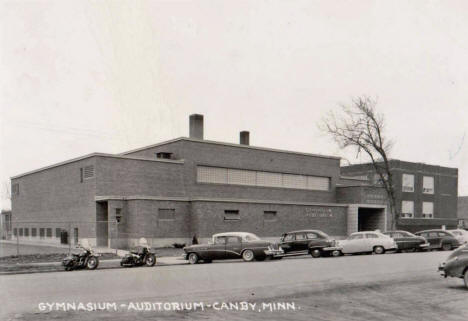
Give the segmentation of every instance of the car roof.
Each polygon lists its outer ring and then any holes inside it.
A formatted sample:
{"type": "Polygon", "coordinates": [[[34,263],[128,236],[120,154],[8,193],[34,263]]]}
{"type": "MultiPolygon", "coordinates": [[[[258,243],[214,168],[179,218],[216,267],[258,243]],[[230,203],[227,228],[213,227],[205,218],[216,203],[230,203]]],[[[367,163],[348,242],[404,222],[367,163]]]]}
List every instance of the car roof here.
{"type": "Polygon", "coordinates": [[[450,230],[438,229],[431,229],[427,230],[424,230],[416,232],[416,233],[431,232],[447,232],[450,230]]]}
{"type": "Polygon", "coordinates": [[[212,237],[229,236],[236,236],[243,237],[247,235],[253,235],[257,236],[253,233],[247,232],[223,232],[225,233],[220,233],[212,235],[212,237]]]}
{"type": "Polygon", "coordinates": [[[305,233],[310,232],[322,234],[327,234],[320,230],[297,230],[295,231],[291,231],[284,234],[300,233],[305,233]]]}

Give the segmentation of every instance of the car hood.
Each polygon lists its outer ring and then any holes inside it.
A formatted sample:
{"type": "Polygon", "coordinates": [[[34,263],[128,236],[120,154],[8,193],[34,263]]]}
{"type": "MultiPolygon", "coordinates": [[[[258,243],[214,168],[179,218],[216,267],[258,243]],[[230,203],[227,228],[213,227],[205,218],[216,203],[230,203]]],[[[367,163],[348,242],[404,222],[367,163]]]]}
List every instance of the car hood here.
{"type": "Polygon", "coordinates": [[[465,254],[468,248],[468,244],[464,244],[466,245],[461,246],[453,252],[448,256],[447,260],[451,259],[457,256],[459,256],[464,252],[463,254],[468,255],[466,254],[465,254]]]}

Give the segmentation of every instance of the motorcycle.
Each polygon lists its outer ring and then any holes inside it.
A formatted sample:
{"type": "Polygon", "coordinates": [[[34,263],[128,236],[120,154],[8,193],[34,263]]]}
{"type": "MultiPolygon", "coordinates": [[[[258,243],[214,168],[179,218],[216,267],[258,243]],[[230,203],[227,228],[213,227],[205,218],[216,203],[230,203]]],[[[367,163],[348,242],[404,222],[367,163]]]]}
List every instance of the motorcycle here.
{"type": "Polygon", "coordinates": [[[133,249],[127,254],[123,257],[120,263],[122,267],[126,266],[129,267],[146,265],[149,266],[154,266],[156,262],[156,258],[155,253],[152,252],[150,247],[146,246],[138,246],[133,249]]]}
{"type": "Polygon", "coordinates": [[[69,255],[63,259],[62,264],[67,272],[76,269],[82,269],[86,268],[90,270],[93,270],[97,268],[99,264],[99,258],[100,254],[95,253],[90,247],[85,247],[79,244],[76,248],[80,249],[79,253],[73,253],[69,255]]]}

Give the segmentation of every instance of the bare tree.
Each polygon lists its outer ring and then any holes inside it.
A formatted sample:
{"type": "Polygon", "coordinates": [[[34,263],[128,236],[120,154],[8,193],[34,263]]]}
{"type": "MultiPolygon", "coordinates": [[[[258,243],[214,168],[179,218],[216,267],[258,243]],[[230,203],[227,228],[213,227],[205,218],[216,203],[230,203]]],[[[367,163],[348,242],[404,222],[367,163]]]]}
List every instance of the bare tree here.
{"type": "Polygon", "coordinates": [[[330,135],[339,146],[344,149],[349,147],[355,148],[358,156],[362,153],[366,154],[370,159],[373,167],[380,179],[380,181],[388,196],[391,215],[390,222],[392,229],[395,229],[397,217],[395,194],[392,175],[388,156],[393,145],[392,141],[387,139],[384,133],[385,125],[384,116],[376,111],[376,101],[368,97],[356,97],[349,106],[341,105],[343,114],[338,115],[332,112],[325,118],[320,126],[321,129],[330,135]]]}

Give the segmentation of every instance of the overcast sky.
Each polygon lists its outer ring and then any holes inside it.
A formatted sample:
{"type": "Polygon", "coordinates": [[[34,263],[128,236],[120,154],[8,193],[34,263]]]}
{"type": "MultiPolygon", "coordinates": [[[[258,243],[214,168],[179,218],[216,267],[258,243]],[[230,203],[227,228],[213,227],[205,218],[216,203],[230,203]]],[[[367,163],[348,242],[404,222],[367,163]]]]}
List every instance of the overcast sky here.
{"type": "MultiPolygon", "coordinates": [[[[251,145],[345,157],[353,163],[367,160],[356,158],[354,151],[341,150],[317,128],[317,123],[331,110],[359,95],[367,95],[378,99],[378,110],[386,116],[387,135],[395,141],[392,158],[459,168],[459,195],[468,195],[468,1],[160,1],[1,1],[0,81],[1,89],[0,181],[3,187],[11,176],[93,152],[117,153],[181,136],[188,136],[188,116],[192,113],[205,114],[205,139],[237,143],[239,130],[251,131],[251,145]]],[[[2,192],[2,208],[10,207],[2,192]]]]}

